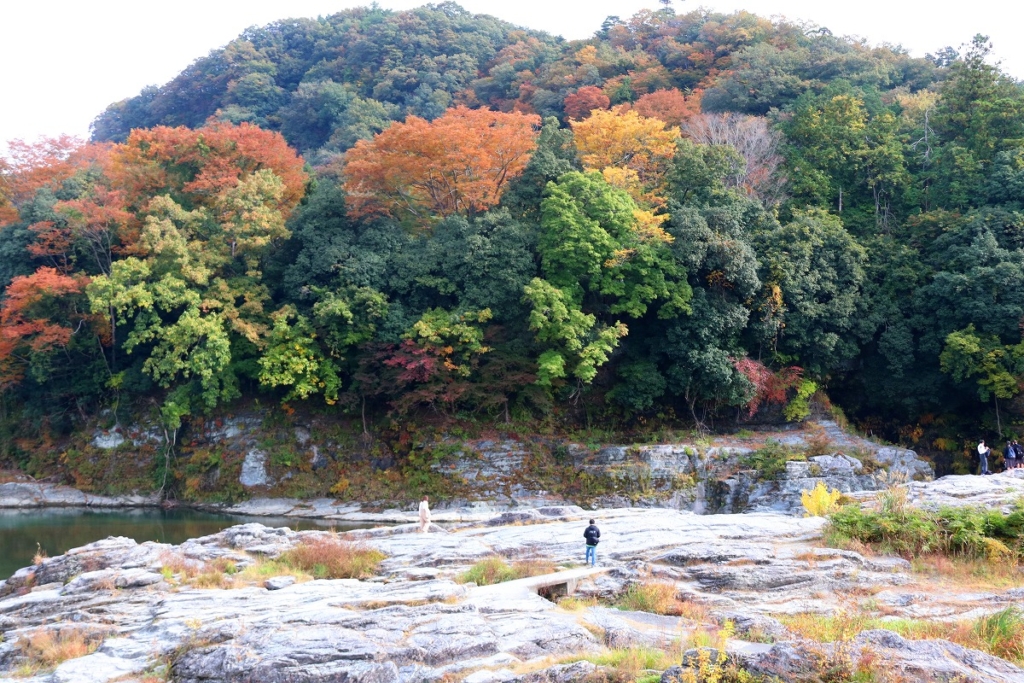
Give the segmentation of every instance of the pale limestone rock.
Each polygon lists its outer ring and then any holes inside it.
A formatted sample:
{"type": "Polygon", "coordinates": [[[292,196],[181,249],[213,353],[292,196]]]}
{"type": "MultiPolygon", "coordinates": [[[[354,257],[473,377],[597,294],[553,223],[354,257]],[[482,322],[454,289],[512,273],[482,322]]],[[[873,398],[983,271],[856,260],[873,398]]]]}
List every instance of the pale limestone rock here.
{"type": "Polygon", "coordinates": [[[283,589],[295,584],[296,580],[294,576],[280,576],[268,579],[264,582],[264,586],[267,590],[274,591],[283,589]]]}
{"type": "Polygon", "coordinates": [[[125,443],[125,439],[117,429],[108,431],[98,431],[95,433],[91,443],[95,447],[107,450],[116,448],[125,443]]]}
{"type": "Polygon", "coordinates": [[[258,449],[252,449],[247,452],[242,465],[239,481],[243,486],[248,487],[267,486],[269,482],[268,475],[266,471],[266,453],[258,449]]]}
{"type": "Polygon", "coordinates": [[[160,582],[164,579],[161,574],[148,571],[144,569],[136,568],[132,568],[121,571],[114,581],[116,587],[122,589],[128,589],[149,586],[160,582]]]}
{"type": "MultiPolygon", "coordinates": [[[[247,523],[174,547],[113,537],[75,550],[12,576],[0,601],[0,678],[18,667],[17,638],[34,628],[76,620],[83,628],[102,629],[111,634],[95,654],[61,665],[58,678],[39,676],[29,682],[127,680],[175,653],[171,680],[187,683],[332,680],[401,683],[459,676],[471,681],[576,682],[597,670],[587,662],[549,667],[526,676],[513,673],[521,662],[599,650],[606,646],[663,646],[696,626],[690,620],[598,607],[568,613],[533,592],[510,585],[474,588],[454,583],[451,579],[478,559],[497,554],[513,559],[535,558],[562,565],[582,561],[584,520],[576,508],[530,513],[527,524],[473,526],[426,534],[408,532],[414,526],[353,532],[345,535],[387,553],[380,581],[316,580],[268,591],[262,585],[230,590],[143,587],[132,577],[156,577],[170,554],[198,563],[222,557],[251,562],[250,552],[274,556],[325,532],[269,528],[247,523]],[[25,593],[29,575],[57,587],[25,593]],[[113,590],[118,581],[136,590],[113,590]]],[[[993,612],[1021,601],[1024,589],[978,593],[948,588],[934,594],[908,587],[912,580],[905,561],[817,547],[824,520],[765,513],[703,516],[670,509],[634,508],[591,511],[602,531],[598,574],[580,573],[579,594],[614,597],[634,581],[660,581],[674,585],[677,595],[706,607],[710,621],[735,623],[738,640],[729,645],[729,654],[760,670],[797,671],[815,660],[772,615],[848,610],[851,596],[867,595],[895,616],[932,615],[954,620],[993,612]],[[766,634],[780,641],[771,646],[741,639],[766,634]]],[[[1004,661],[942,641],[909,642],[887,632],[869,632],[854,641],[915,681],[944,681],[955,675],[982,682],[1024,680],[1024,671],[1004,661]]]]}

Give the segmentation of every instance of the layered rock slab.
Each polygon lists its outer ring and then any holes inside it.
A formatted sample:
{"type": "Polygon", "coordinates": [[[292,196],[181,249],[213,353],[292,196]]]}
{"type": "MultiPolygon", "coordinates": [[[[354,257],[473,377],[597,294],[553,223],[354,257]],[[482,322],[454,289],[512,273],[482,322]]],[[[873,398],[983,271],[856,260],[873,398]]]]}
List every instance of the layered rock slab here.
{"type": "MultiPolygon", "coordinates": [[[[71,680],[109,681],[172,662],[173,681],[440,681],[446,676],[472,676],[474,680],[566,680],[567,672],[594,671],[593,665],[566,665],[528,674],[517,673],[549,658],[634,645],[661,647],[696,627],[692,620],[594,607],[570,613],[534,594],[517,594],[457,584],[450,579],[478,559],[497,554],[513,559],[541,559],[561,566],[582,560],[585,519],[595,515],[603,532],[597,560],[607,572],[582,581],[578,592],[613,600],[631,583],[649,581],[673,584],[678,596],[707,610],[710,620],[735,622],[740,639],[755,631],[776,638],[776,645],[742,645],[753,666],[806,661],[802,646],[772,615],[847,610],[860,596],[884,603],[894,615],[941,614],[950,619],[1022,604],[1023,591],[933,594],[917,586],[904,561],[818,547],[823,520],[768,514],[702,516],[665,509],[618,509],[588,513],[567,506],[517,519],[419,535],[411,526],[349,532],[348,537],[387,553],[382,576],[372,580],[309,581],[268,590],[260,585],[228,590],[175,586],[166,575],[174,563],[229,560],[238,566],[279,555],[306,539],[327,533],[242,525],[176,546],[111,539],[77,549],[14,575],[0,591],[1,676],[17,667],[22,658],[18,643],[35,629],[70,623],[106,636],[97,651],[30,680],[36,683],[71,680]]],[[[885,634],[862,636],[862,646],[877,649],[916,681],[946,680],[925,670],[930,659],[956,660],[958,666],[934,669],[977,681],[1024,680],[1024,671],[1001,660],[940,641],[901,641],[885,634]]]]}

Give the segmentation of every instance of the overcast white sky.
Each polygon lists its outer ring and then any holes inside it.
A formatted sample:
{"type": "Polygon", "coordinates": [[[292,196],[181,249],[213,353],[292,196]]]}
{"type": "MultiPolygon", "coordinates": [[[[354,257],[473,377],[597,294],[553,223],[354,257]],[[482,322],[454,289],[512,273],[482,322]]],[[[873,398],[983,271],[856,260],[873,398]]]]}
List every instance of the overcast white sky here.
{"type": "MultiPolygon", "coordinates": [[[[66,133],[87,136],[90,121],[110,103],[136,94],[147,84],[163,84],[197,58],[230,41],[245,28],[288,17],[325,15],[370,2],[343,0],[179,0],[156,2],[147,0],[0,0],[0,141],[66,133]]],[[[837,34],[862,36],[873,43],[900,43],[918,57],[948,45],[958,46],[979,32],[990,36],[1004,68],[1017,79],[1024,79],[1024,41],[1020,37],[1024,16],[1022,0],[977,0],[967,3],[944,0],[706,0],[702,2],[675,0],[677,11],[701,6],[720,11],[743,9],[768,17],[777,15],[816,22],[837,34]]],[[[461,5],[474,12],[491,14],[508,21],[572,38],[590,37],[607,15],[629,16],[641,8],[659,8],[657,0],[461,0],[461,5]]],[[[379,0],[381,7],[404,9],[424,4],[424,0],[379,0]]]]}

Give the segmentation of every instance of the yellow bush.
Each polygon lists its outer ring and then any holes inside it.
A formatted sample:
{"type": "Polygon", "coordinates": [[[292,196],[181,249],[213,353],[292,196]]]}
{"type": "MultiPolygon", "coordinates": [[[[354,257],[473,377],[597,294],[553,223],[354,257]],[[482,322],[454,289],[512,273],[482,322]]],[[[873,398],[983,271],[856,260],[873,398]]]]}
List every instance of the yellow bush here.
{"type": "Polygon", "coordinates": [[[983,540],[985,550],[989,560],[996,562],[1000,561],[1008,557],[1012,554],[1012,550],[1002,542],[994,538],[986,537],[983,540]]]}
{"type": "Polygon", "coordinates": [[[819,481],[813,490],[808,491],[806,490],[802,491],[801,496],[802,505],[807,512],[807,516],[825,516],[835,511],[839,508],[839,501],[842,496],[841,492],[837,490],[829,490],[823,482],[819,481]]]}
{"type": "Polygon", "coordinates": [[[697,654],[684,658],[682,675],[677,679],[678,683],[722,683],[739,680],[753,683],[756,679],[745,672],[741,672],[734,667],[729,666],[727,648],[729,639],[734,635],[734,624],[728,620],[721,629],[706,643],[695,641],[691,643],[697,647],[697,654]]]}

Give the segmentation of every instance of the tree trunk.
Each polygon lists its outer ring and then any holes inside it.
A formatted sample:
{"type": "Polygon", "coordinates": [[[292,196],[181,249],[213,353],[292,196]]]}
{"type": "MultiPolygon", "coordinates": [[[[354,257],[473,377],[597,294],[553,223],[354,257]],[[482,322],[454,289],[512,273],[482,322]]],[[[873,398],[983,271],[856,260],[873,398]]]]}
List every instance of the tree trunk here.
{"type": "Polygon", "coordinates": [[[366,408],[365,393],[361,397],[361,413],[363,433],[365,436],[369,434],[367,427],[366,416],[366,408]]]}
{"type": "Polygon", "coordinates": [[[995,410],[997,421],[997,428],[1000,438],[1002,438],[1003,434],[1001,426],[1001,422],[998,404],[998,399],[993,393],[993,397],[995,406],[995,410]]]}
{"type": "Polygon", "coordinates": [[[177,429],[172,430],[169,435],[166,427],[164,430],[165,439],[164,450],[164,468],[161,486],[159,490],[159,496],[161,501],[165,500],[166,490],[166,481],[170,465],[170,457],[176,443],[177,429]]]}

